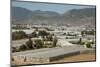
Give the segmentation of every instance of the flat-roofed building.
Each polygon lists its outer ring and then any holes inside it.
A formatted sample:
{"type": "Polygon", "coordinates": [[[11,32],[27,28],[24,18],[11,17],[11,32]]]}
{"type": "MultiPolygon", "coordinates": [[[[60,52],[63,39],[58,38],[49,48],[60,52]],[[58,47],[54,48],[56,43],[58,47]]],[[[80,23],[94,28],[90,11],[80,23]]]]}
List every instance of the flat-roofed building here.
{"type": "Polygon", "coordinates": [[[38,49],[34,50],[30,50],[21,52],[18,52],[12,53],[12,58],[13,56],[14,61],[19,62],[28,62],[29,63],[30,62],[34,64],[37,63],[47,63],[51,61],[57,60],[65,57],[68,56],[76,55],[86,51],[90,49],[88,49],[83,47],[78,46],[80,47],[76,46],[78,47],[73,46],[75,47],[66,47],[60,48],[62,47],[47,48],[38,49]]]}

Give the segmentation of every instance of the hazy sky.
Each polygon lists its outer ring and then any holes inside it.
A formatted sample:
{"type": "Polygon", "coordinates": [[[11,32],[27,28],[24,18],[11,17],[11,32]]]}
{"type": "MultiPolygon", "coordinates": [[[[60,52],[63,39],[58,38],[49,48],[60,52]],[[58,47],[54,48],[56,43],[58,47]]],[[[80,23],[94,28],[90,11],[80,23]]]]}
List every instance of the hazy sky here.
{"type": "Polygon", "coordinates": [[[33,11],[36,10],[49,11],[54,11],[59,13],[63,13],[71,9],[76,9],[89,8],[93,7],[94,9],[94,6],[89,6],[77,5],[65,4],[67,5],[63,4],[50,4],[46,3],[48,4],[44,3],[40,3],[28,2],[21,2],[15,1],[17,2],[13,1],[12,4],[12,6],[21,7],[26,8],[33,11]]]}

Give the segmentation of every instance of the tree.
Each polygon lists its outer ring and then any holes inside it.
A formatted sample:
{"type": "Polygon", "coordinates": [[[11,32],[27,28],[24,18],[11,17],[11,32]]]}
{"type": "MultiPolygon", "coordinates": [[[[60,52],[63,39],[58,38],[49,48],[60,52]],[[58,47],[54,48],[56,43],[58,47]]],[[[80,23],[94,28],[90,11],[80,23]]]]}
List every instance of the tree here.
{"type": "Polygon", "coordinates": [[[84,31],[81,31],[81,35],[84,36],[84,31]]]}
{"type": "Polygon", "coordinates": [[[14,61],[14,58],[12,56],[12,61],[14,61]]]}
{"type": "Polygon", "coordinates": [[[35,40],[36,46],[36,48],[42,48],[44,44],[43,41],[39,40],[35,40]]]}
{"type": "Polygon", "coordinates": [[[63,35],[66,35],[66,33],[63,33],[63,35]]]}
{"type": "Polygon", "coordinates": [[[32,49],[33,47],[33,42],[30,37],[29,39],[26,43],[26,45],[28,49],[32,49]]]}
{"type": "Polygon", "coordinates": [[[39,36],[46,36],[50,34],[43,30],[41,31],[39,31],[39,36]]]}
{"type": "Polygon", "coordinates": [[[37,37],[38,35],[37,36],[36,31],[35,31],[31,34],[33,38],[34,37],[37,37]]]}
{"type": "Polygon", "coordinates": [[[27,49],[25,45],[24,44],[20,46],[20,51],[23,51],[27,49]]]}
{"type": "Polygon", "coordinates": [[[89,42],[87,42],[86,45],[87,48],[92,48],[91,43],[89,42]]]}
{"type": "Polygon", "coordinates": [[[47,38],[48,41],[52,41],[53,37],[52,39],[52,35],[49,35],[47,38]]]}
{"type": "Polygon", "coordinates": [[[16,52],[16,47],[12,47],[12,52],[16,52]]]}
{"type": "Polygon", "coordinates": [[[20,39],[27,38],[27,36],[25,32],[23,31],[16,31],[12,33],[12,40],[16,40],[20,39]]]}
{"type": "Polygon", "coordinates": [[[55,47],[57,43],[58,39],[57,41],[57,38],[54,38],[53,43],[53,47],[55,47]]]}
{"type": "Polygon", "coordinates": [[[82,42],[82,38],[80,38],[78,43],[81,44],[82,42]]]}

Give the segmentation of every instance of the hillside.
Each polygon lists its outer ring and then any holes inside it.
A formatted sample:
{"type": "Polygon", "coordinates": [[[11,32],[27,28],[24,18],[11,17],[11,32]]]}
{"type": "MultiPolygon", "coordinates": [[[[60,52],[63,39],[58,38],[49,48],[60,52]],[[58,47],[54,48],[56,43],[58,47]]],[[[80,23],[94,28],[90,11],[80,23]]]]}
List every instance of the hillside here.
{"type": "Polygon", "coordinates": [[[24,8],[18,7],[12,7],[11,11],[11,15],[12,19],[15,19],[15,21],[23,20],[29,18],[30,18],[30,17],[32,13],[32,11],[30,11],[24,8]]]}
{"type": "Polygon", "coordinates": [[[88,24],[93,23],[91,24],[95,24],[95,8],[91,8],[77,9],[73,9],[66,12],[62,14],[60,14],[56,12],[50,11],[43,11],[39,10],[31,11],[27,9],[20,7],[12,7],[12,22],[16,24],[18,23],[22,24],[27,23],[31,23],[31,24],[36,23],[40,24],[38,23],[53,24],[70,24],[74,25],[75,23],[75,25],[80,24],[78,25],[82,24],[86,24],[87,23],[88,24]]]}

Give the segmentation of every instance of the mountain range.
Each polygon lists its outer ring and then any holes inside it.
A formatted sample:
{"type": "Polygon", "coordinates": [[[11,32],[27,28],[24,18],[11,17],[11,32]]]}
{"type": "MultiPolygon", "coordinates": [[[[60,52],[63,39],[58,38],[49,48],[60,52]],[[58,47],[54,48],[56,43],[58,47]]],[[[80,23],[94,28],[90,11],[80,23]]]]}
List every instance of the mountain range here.
{"type": "Polygon", "coordinates": [[[17,24],[33,24],[34,23],[41,24],[39,23],[43,24],[41,23],[50,24],[70,24],[75,25],[86,24],[90,24],[95,25],[95,19],[96,9],[94,8],[90,8],[76,9],[72,9],[68,11],[64,12],[66,13],[60,14],[59,13],[52,11],[45,11],[37,10],[31,11],[25,8],[19,7],[12,7],[11,11],[11,15],[12,23],[17,24]]]}

